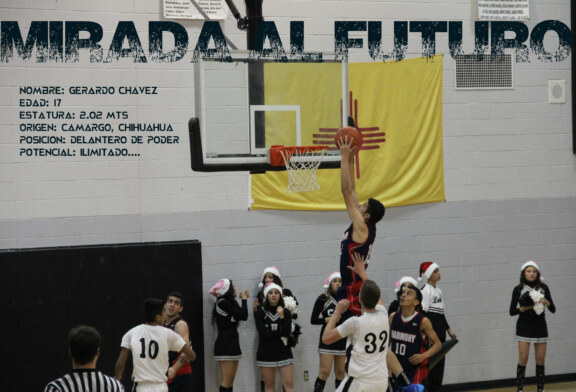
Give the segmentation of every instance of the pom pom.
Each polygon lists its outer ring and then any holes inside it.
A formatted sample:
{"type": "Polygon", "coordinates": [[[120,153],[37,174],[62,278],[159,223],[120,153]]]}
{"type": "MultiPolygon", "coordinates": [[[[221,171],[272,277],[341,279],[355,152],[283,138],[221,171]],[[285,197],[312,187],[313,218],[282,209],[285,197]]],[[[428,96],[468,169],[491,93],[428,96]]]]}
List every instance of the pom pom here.
{"type": "Polygon", "coordinates": [[[297,312],[297,305],[298,305],[294,297],[290,296],[285,296],[283,297],[285,308],[289,310],[292,315],[295,315],[297,312]]]}
{"type": "Polygon", "coordinates": [[[540,303],[539,301],[544,297],[540,292],[536,291],[530,291],[530,296],[534,304],[533,310],[534,310],[537,315],[543,314],[544,310],[544,304],[540,303]]]}
{"type": "Polygon", "coordinates": [[[291,332],[291,333],[287,340],[287,345],[291,347],[295,347],[298,343],[299,337],[302,334],[300,325],[296,323],[292,323],[291,332]]]}

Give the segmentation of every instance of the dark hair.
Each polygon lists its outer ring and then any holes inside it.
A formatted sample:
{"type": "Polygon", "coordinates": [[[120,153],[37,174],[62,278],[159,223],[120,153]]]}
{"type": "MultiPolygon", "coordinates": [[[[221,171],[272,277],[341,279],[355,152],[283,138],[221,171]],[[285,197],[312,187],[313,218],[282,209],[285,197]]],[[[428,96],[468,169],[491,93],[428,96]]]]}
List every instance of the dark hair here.
{"type": "Polygon", "coordinates": [[[526,278],[525,277],[525,271],[528,267],[532,267],[529,265],[521,271],[520,278],[520,284],[517,286],[522,287],[523,285],[527,285],[534,288],[538,288],[544,286],[544,284],[541,280],[541,276],[540,271],[536,268],[535,267],[537,274],[535,281],[533,282],[528,282],[526,278]]]}
{"type": "MultiPolygon", "coordinates": [[[[263,304],[262,305],[264,309],[268,311],[272,310],[272,305],[270,305],[269,300],[268,302],[267,296],[264,296],[263,304]]],[[[283,289],[281,289],[280,292],[279,301],[277,305],[278,306],[282,306],[284,309],[285,305],[285,304],[283,300],[283,289]]]]}
{"type": "Polygon", "coordinates": [[[363,282],[359,295],[361,301],[364,308],[369,309],[374,309],[378,303],[381,295],[380,290],[378,286],[374,281],[368,279],[363,282]]]}
{"type": "Polygon", "coordinates": [[[326,296],[328,301],[330,296],[335,296],[332,294],[336,294],[336,291],[333,291],[332,288],[332,283],[331,281],[326,289],[325,289],[324,293],[326,296]]]}
{"type": "Polygon", "coordinates": [[[399,288],[396,292],[398,302],[402,294],[402,288],[407,285],[414,286],[409,281],[405,281],[402,285],[401,284],[399,288]]]}
{"type": "MultiPolygon", "coordinates": [[[[217,312],[217,305],[220,300],[231,301],[235,301],[234,295],[234,289],[233,282],[231,279],[229,288],[227,292],[220,296],[218,296],[218,298],[213,308],[211,322],[213,326],[216,324],[217,312]]],[[[237,319],[233,326],[236,326],[240,323],[237,319]]]]}
{"type": "MultiPolygon", "coordinates": [[[[267,272],[271,274],[272,274],[273,278],[273,282],[281,287],[283,287],[283,285],[281,279],[276,275],[270,272],[267,272]]],[[[266,275],[265,273],[262,277],[261,283],[265,286],[265,275],[266,275]]],[[[262,290],[263,292],[263,289],[262,290]]]]}
{"type": "Polygon", "coordinates": [[[336,294],[337,291],[332,292],[332,283],[336,278],[332,279],[328,284],[328,286],[325,290],[324,293],[326,296],[326,301],[327,303],[330,299],[330,296],[336,296],[332,294],[336,294]]]}
{"type": "Polygon", "coordinates": [[[183,305],[183,296],[181,292],[177,291],[172,291],[168,294],[167,298],[171,297],[175,297],[179,299],[180,301],[180,305],[183,305]]]}
{"type": "Polygon", "coordinates": [[[85,365],[94,359],[98,353],[98,350],[100,346],[101,336],[95,328],[82,325],[70,330],[68,336],[70,353],[74,362],[80,365],[85,365]]]}
{"type": "Polygon", "coordinates": [[[369,223],[374,224],[375,224],[380,221],[385,214],[385,208],[383,204],[379,201],[371,197],[368,201],[368,207],[366,212],[370,214],[369,223]]]}
{"type": "Polygon", "coordinates": [[[162,314],[166,300],[163,300],[155,298],[149,298],[144,301],[144,314],[145,322],[154,322],[156,317],[157,316],[162,314]]]}
{"type": "MultiPolygon", "coordinates": [[[[261,305],[264,303],[265,299],[264,292],[264,288],[266,284],[264,283],[264,279],[263,277],[262,282],[263,286],[257,294],[256,297],[258,301],[261,305]]],[[[284,294],[284,290],[282,282],[280,278],[273,274],[274,281],[272,282],[283,288],[283,293],[282,291],[281,296],[285,295],[284,294]]]]}

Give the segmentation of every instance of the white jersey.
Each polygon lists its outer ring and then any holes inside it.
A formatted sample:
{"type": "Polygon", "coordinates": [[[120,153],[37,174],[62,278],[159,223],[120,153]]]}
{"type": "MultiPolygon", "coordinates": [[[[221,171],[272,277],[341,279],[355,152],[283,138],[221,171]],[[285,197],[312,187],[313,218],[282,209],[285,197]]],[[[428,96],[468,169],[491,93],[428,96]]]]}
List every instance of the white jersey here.
{"type": "Polygon", "coordinates": [[[388,314],[384,306],[377,304],[375,312],[367,312],[358,317],[352,317],[347,320],[341,325],[336,328],[342,337],[348,337],[347,361],[346,366],[348,375],[369,384],[381,384],[388,385],[388,373],[386,359],[389,343],[389,321],[388,314]]]}
{"type": "Polygon", "coordinates": [[[422,297],[423,295],[422,304],[421,303],[423,312],[434,313],[444,315],[445,311],[445,305],[443,301],[442,292],[439,287],[435,287],[427,283],[422,290],[422,297]]]}
{"type": "Polygon", "coordinates": [[[159,325],[155,326],[146,324],[142,324],[128,331],[122,338],[121,347],[130,349],[132,353],[133,367],[133,377],[137,383],[149,382],[154,383],[164,383],[168,380],[166,374],[169,367],[168,351],[180,351],[186,343],[182,337],[170,329],[159,325]]]}

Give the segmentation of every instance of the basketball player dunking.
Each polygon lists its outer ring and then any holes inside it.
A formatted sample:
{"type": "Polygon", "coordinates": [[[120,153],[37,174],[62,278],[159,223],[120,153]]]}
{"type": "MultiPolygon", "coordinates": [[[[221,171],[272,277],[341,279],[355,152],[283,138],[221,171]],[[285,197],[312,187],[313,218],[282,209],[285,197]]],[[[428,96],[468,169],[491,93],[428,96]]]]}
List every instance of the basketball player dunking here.
{"type": "Polygon", "coordinates": [[[376,224],[385,215],[385,206],[378,200],[371,198],[360,206],[356,193],[354,171],[354,157],[357,147],[352,147],[352,138],[344,137],[340,141],[338,146],[341,152],[341,188],[347,211],[352,222],[344,234],[341,244],[340,271],[342,279],[342,284],[337,293],[337,300],[346,299],[351,303],[348,310],[343,316],[343,320],[353,315],[360,315],[361,313],[358,297],[363,280],[352,270],[348,268],[353,266],[352,254],[357,253],[365,259],[365,267],[367,267],[371,249],[376,236],[376,224]]]}

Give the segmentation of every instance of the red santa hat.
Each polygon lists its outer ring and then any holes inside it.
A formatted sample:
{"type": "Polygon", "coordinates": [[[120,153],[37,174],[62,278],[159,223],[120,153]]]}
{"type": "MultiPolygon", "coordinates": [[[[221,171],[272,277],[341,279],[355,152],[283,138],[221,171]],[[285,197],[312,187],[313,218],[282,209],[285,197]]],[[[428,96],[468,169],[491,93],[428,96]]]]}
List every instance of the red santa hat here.
{"type": "Polygon", "coordinates": [[[264,282],[263,284],[264,277],[267,273],[271,273],[279,278],[281,278],[281,276],[277,267],[273,266],[271,267],[269,267],[265,268],[262,274],[261,279],[259,284],[259,288],[263,288],[264,286],[264,282]]]}
{"type": "Polygon", "coordinates": [[[324,289],[328,289],[333,279],[340,278],[341,280],[341,274],[338,272],[334,272],[328,276],[325,280],[324,287],[323,285],[324,289]]]}
{"type": "Polygon", "coordinates": [[[424,283],[426,283],[430,278],[434,271],[439,268],[439,265],[435,263],[430,261],[427,261],[420,264],[420,277],[418,278],[418,282],[420,282],[424,279],[422,279],[423,274],[426,279],[424,283]]]}

